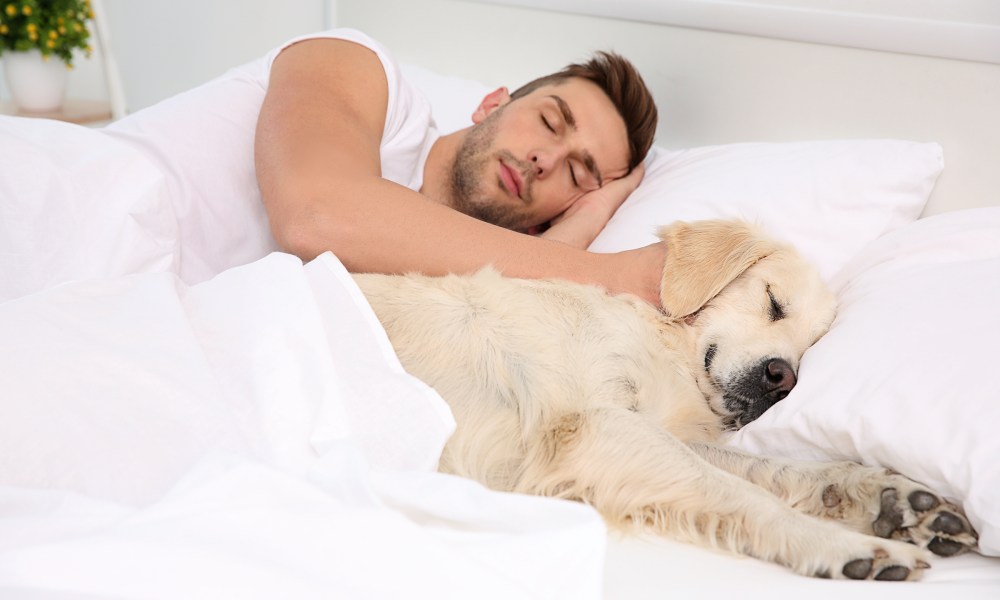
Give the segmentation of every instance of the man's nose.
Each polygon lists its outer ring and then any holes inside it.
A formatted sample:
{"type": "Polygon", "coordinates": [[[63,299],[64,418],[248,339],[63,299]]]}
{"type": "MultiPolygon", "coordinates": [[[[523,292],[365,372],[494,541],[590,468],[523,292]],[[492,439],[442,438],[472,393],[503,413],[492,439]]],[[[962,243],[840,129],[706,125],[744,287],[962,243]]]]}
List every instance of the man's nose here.
{"type": "Polygon", "coordinates": [[[564,155],[565,151],[558,147],[553,147],[549,148],[540,148],[528,153],[536,178],[544,178],[554,171],[564,155]]]}

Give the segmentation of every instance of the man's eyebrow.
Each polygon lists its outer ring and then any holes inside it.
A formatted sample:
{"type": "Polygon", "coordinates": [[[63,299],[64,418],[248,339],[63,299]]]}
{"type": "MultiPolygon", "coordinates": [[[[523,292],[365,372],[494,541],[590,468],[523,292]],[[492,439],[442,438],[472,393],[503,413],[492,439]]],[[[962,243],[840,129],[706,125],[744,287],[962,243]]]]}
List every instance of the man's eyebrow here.
{"type": "MultiPolygon", "coordinates": [[[[577,129],[575,118],[567,102],[560,96],[553,94],[548,96],[555,101],[559,110],[563,118],[568,125],[575,130],[577,129]]],[[[597,179],[599,187],[603,185],[603,178],[592,155],[586,149],[583,154],[583,160],[585,168],[597,179]]]]}
{"type": "Polygon", "coordinates": [[[571,109],[564,99],[557,95],[549,95],[549,97],[555,101],[564,119],[572,128],[576,129],[576,121],[571,109]]]}

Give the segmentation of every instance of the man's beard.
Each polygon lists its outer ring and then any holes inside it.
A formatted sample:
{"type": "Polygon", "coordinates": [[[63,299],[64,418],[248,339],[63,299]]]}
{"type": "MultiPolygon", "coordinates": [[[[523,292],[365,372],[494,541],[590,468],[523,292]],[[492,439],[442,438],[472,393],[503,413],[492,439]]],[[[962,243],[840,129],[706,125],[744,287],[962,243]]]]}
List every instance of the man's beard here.
{"type": "MultiPolygon", "coordinates": [[[[450,207],[483,221],[509,229],[522,231],[533,225],[528,216],[520,210],[521,206],[500,203],[491,199],[485,188],[490,184],[483,180],[483,173],[488,173],[491,165],[495,165],[499,158],[503,158],[504,162],[523,174],[527,169],[507,151],[494,152],[492,147],[498,126],[498,119],[505,107],[500,107],[469,131],[457,152],[450,172],[450,207]]],[[[523,182],[522,196],[526,205],[531,205],[530,182],[527,178],[523,182]]]]}

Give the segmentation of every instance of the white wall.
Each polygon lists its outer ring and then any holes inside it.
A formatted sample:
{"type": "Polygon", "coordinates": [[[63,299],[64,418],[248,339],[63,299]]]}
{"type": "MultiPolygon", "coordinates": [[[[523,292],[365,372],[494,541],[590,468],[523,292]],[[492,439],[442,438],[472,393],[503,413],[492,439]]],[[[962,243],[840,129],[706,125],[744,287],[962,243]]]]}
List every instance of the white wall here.
{"type": "MultiPolygon", "coordinates": [[[[119,67],[128,109],[133,111],[204,82],[231,68],[260,56],[289,38],[323,28],[328,2],[317,0],[102,0],[110,30],[111,44],[119,67]]],[[[108,99],[99,55],[88,61],[80,55],[69,82],[69,95],[80,98],[108,99]]],[[[0,89],[0,94],[7,98],[6,89],[0,89]]]]}
{"type": "Polygon", "coordinates": [[[994,0],[599,0],[474,0],[490,4],[507,5],[622,19],[779,39],[1000,64],[1000,2],[994,0]]]}

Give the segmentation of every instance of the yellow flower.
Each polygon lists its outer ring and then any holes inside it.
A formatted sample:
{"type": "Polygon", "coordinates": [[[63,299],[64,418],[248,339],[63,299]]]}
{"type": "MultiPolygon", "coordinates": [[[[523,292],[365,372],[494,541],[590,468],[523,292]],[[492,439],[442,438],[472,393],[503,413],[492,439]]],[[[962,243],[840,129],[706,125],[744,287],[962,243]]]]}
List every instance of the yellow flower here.
{"type": "Polygon", "coordinates": [[[58,33],[55,31],[50,30],[48,33],[48,37],[52,40],[54,40],[58,38],[58,33]]]}
{"type": "Polygon", "coordinates": [[[26,5],[22,7],[22,14],[25,16],[30,16],[32,13],[32,9],[30,6],[26,5]]]}
{"type": "Polygon", "coordinates": [[[82,26],[79,24],[81,23],[74,23],[73,26],[74,31],[78,33],[80,33],[82,29],[82,26]]]}
{"type": "Polygon", "coordinates": [[[11,17],[16,16],[17,12],[17,8],[12,4],[8,4],[6,7],[6,14],[11,17]]]}
{"type": "Polygon", "coordinates": [[[51,39],[47,41],[47,46],[52,49],[56,48],[56,44],[54,40],[51,39]]]}
{"type": "Polygon", "coordinates": [[[29,39],[32,41],[37,41],[38,37],[37,33],[33,32],[29,32],[29,39]]]}
{"type": "Polygon", "coordinates": [[[0,24],[0,35],[6,35],[9,31],[9,27],[5,24],[0,24]]]}
{"type": "Polygon", "coordinates": [[[37,25],[33,23],[29,23],[28,25],[27,23],[27,29],[29,33],[35,33],[37,30],[37,25]]]}
{"type": "Polygon", "coordinates": [[[59,34],[64,35],[68,32],[64,26],[60,26],[58,29],[59,34]]]}

